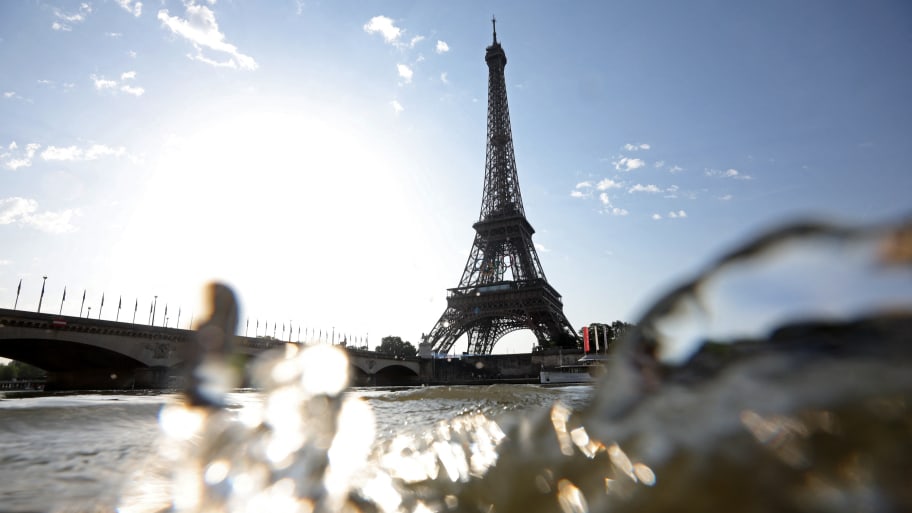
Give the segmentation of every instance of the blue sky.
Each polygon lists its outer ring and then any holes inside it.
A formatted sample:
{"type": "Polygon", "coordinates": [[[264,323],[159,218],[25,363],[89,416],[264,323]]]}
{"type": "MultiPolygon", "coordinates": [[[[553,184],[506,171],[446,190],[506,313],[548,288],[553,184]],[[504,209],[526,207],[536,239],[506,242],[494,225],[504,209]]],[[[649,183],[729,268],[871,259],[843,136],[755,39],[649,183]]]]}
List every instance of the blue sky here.
{"type": "MultiPolygon", "coordinates": [[[[912,7],[906,2],[773,1],[769,2],[677,1],[536,2],[163,1],[87,1],[3,1],[0,8],[0,305],[12,307],[21,278],[20,308],[36,310],[45,274],[44,311],[58,312],[65,286],[64,314],[78,315],[83,291],[94,318],[105,295],[101,318],[114,319],[122,296],[120,319],[148,320],[149,305],[157,294],[157,325],[162,323],[165,304],[172,327],[180,310],[182,328],[197,312],[202,284],[217,278],[237,288],[250,329],[267,322],[348,334],[376,345],[385,334],[417,342],[445,309],[446,288],[456,286],[472,243],[483,187],[487,85],[484,50],[491,40],[491,14],[498,17],[498,37],[508,56],[506,75],[517,164],[524,203],[546,275],[562,297],[571,324],[634,319],[653,298],[728,248],[773,225],[808,216],[855,224],[896,218],[910,212],[912,137],[912,7]]],[[[498,344],[497,352],[528,350],[528,334],[518,334],[498,344]]]]}

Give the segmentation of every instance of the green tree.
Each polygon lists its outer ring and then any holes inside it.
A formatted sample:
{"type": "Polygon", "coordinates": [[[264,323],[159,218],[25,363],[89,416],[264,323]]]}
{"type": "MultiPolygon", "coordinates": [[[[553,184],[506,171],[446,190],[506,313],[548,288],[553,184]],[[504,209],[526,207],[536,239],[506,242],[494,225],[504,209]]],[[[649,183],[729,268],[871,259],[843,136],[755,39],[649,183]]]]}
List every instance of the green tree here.
{"type": "Polygon", "coordinates": [[[4,365],[0,365],[0,380],[4,381],[15,380],[42,379],[46,378],[47,373],[43,369],[24,363],[16,361],[11,361],[4,365]]]}
{"type": "MultiPolygon", "coordinates": [[[[597,330],[600,349],[612,350],[616,343],[623,339],[624,335],[635,325],[619,320],[609,323],[592,323],[588,325],[590,337],[590,346],[594,349],[595,334],[597,330]]],[[[579,333],[582,338],[583,329],[581,327],[579,333]]]]}
{"type": "Polygon", "coordinates": [[[399,336],[386,336],[381,339],[381,344],[374,349],[378,352],[398,356],[405,356],[412,357],[417,354],[417,350],[410,342],[404,341],[399,336]]]}

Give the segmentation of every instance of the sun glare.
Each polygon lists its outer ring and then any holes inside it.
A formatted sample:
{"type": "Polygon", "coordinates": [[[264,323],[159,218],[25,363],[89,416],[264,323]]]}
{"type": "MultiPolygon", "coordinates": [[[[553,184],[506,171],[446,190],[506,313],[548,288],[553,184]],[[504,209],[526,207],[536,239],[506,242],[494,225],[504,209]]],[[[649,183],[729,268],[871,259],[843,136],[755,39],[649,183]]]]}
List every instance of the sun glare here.
{"type": "Polygon", "coordinates": [[[253,308],[274,319],[299,318],[301,309],[332,324],[331,308],[368,309],[366,299],[350,290],[383,290],[390,276],[375,271],[406,265],[389,247],[401,247],[412,224],[420,222],[408,200],[413,186],[400,159],[385,145],[382,131],[368,131],[356,118],[316,109],[270,107],[239,111],[224,109],[216,117],[188,113],[164,135],[164,151],[148,164],[148,178],[129,224],[133,231],[124,234],[117,247],[122,276],[135,275],[135,269],[161,270],[147,274],[152,283],[198,290],[206,280],[220,279],[236,286],[240,294],[260,298],[253,308]],[[159,234],[160,243],[150,248],[147,235],[159,234]],[[266,296],[273,296],[270,304],[263,304],[266,296]],[[303,290],[309,298],[296,294],[303,290]]]}

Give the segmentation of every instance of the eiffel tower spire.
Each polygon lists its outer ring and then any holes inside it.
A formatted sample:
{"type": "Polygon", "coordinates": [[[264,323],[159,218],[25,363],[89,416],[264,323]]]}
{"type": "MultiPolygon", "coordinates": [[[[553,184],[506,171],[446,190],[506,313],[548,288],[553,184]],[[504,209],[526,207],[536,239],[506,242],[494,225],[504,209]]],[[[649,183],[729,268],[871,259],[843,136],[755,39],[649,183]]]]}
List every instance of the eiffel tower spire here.
{"type": "Polygon", "coordinates": [[[548,284],[532,240],[534,230],[526,218],[520,191],[515,159],[504,72],[507,59],[496,33],[496,19],[492,19],[493,41],[486,49],[485,60],[489,69],[487,135],[484,188],[479,219],[473,226],[477,233],[458,287],[448,290],[447,309],[425,339],[435,352],[448,352],[457,339],[465,333],[469,339],[468,352],[476,354],[490,354],[497,341],[506,334],[516,330],[531,329],[542,346],[576,346],[578,342],[576,335],[563,313],[560,294],[548,284]]]}

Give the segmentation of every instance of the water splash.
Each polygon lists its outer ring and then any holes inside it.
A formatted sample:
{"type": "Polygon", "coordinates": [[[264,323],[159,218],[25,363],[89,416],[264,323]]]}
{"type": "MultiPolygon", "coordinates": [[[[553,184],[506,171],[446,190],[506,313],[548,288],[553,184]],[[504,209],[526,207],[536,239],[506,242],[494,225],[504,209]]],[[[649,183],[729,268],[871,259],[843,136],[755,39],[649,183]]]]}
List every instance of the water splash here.
{"type": "MultiPolygon", "coordinates": [[[[590,405],[578,409],[557,402],[550,409],[492,416],[490,410],[470,412],[422,431],[409,431],[378,442],[370,408],[356,395],[345,393],[345,355],[323,345],[271,355],[256,366],[253,377],[264,392],[263,403],[232,411],[218,394],[233,368],[216,356],[204,355],[207,368],[198,380],[209,392],[163,409],[160,419],[164,436],[161,455],[173,470],[167,504],[125,504],[120,511],[356,511],[385,512],[468,511],[526,512],[767,510],[786,511],[912,510],[912,492],[906,479],[912,472],[912,373],[908,372],[912,358],[912,223],[853,229],[807,222],[772,232],[726,256],[654,304],[622,346],[590,405]]],[[[231,312],[216,314],[213,322],[231,323],[231,312]]]]}

